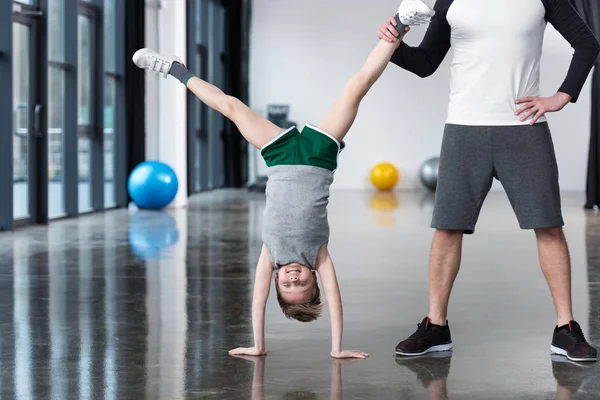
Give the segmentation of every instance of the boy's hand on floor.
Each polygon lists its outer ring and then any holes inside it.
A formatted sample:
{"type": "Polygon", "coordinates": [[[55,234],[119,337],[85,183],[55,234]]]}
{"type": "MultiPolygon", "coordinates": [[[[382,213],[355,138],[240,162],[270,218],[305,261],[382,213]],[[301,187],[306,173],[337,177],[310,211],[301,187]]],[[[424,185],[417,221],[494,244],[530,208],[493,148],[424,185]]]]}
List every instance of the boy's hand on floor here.
{"type": "Polygon", "coordinates": [[[342,351],[335,352],[331,352],[331,357],[340,359],[349,358],[354,358],[363,359],[368,358],[369,354],[361,351],[355,350],[340,350],[342,351]]]}
{"type": "Polygon", "coordinates": [[[242,347],[240,347],[229,351],[229,354],[234,356],[237,355],[259,356],[265,355],[267,354],[266,350],[259,350],[258,348],[254,347],[250,347],[246,348],[242,347]]]}

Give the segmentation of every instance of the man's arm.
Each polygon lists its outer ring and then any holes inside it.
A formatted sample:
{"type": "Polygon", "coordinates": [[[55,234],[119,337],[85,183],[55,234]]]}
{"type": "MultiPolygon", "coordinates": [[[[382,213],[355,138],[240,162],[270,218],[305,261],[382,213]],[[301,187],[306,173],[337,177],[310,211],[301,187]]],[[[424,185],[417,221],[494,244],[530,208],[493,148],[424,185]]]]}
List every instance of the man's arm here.
{"type": "Polygon", "coordinates": [[[340,292],[333,262],[325,245],[319,253],[316,268],[321,278],[324,293],[327,300],[330,317],[332,341],[332,345],[331,356],[335,358],[366,358],[369,354],[356,350],[342,350],[343,319],[343,310],[340,292]]]}
{"type": "Polygon", "coordinates": [[[585,22],[577,12],[569,0],[542,0],[546,9],[546,18],[569,43],[573,47],[574,51],[573,57],[566,78],[557,92],[565,93],[571,97],[570,101],[574,103],[578,98],[584,84],[600,53],[600,46],[597,39],[585,22]]]}
{"type": "MultiPolygon", "coordinates": [[[[412,47],[403,42],[392,56],[390,61],[398,66],[411,72],[422,78],[432,75],[440,65],[448,52],[450,48],[450,39],[451,29],[446,17],[447,11],[453,0],[437,0],[434,7],[436,13],[432,18],[422,42],[418,47],[412,47]]],[[[394,35],[398,36],[394,28],[396,23],[394,16],[388,21],[387,21],[379,32],[380,39],[388,35],[382,34],[382,30],[394,30],[394,35]]]]}
{"type": "Polygon", "coordinates": [[[517,99],[516,104],[520,106],[515,113],[523,122],[531,117],[530,124],[535,124],[537,120],[548,112],[554,112],[562,110],[569,102],[576,103],[584,84],[600,52],[600,45],[592,32],[573,7],[569,0],[541,0],[546,10],[546,18],[571,45],[575,49],[567,76],[555,95],[548,97],[528,97],[517,99]]]}
{"type": "Polygon", "coordinates": [[[266,354],[266,350],[264,338],[265,312],[266,303],[269,295],[273,269],[267,247],[263,244],[261,254],[258,263],[255,278],[252,307],[252,320],[254,340],[254,347],[246,348],[241,347],[231,350],[228,354],[235,355],[262,355],[266,354]]]}

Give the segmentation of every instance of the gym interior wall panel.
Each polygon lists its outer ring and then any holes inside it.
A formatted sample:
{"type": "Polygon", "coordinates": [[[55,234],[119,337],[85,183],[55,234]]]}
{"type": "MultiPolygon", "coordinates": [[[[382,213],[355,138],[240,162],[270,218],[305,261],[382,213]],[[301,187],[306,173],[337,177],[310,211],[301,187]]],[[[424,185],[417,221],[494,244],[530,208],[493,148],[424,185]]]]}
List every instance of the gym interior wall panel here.
{"type": "MultiPolygon", "coordinates": [[[[95,103],[93,134],[91,141],[91,158],[92,164],[91,173],[92,197],[92,208],[96,211],[104,210],[104,142],[103,138],[104,122],[104,81],[105,77],[104,50],[104,21],[102,8],[95,22],[94,42],[97,47],[95,53],[93,82],[96,99],[95,103]]],[[[97,0],[97,6],[102,4],[103,0],[97,0]]]]}
{"type": "Polygon", "coordinates": [[[115,171],[114,175],[116,204],[119,208],[127,205],[127,179],[128,175],[127,166],[127,117],[125,111],[126,107],[125,96],[125,62],[131,59],[126,55],[126,45],[125,34],[126,30],[125,23],[126,2],[122,1],[115,1],[115,44],[115,72],[118,76],[116,85],[114,119],[115,137],[115,163],[114,165],[115,171]]]}
{"type": "MultiPolygon", "coordinates": [[[[250,1],[238,0],[227,1],[225,24],[226,39],[225,46],[226,50],[228,90],[231,95],[240,99],[243,103],[248,104],[247,59],[247,45],[249,28],[245,18],[249,15],[250,1]]],[[[226,121],[225,160],[226,175],[225,186],[230,187],[239,187],[247,181],[247,143],[233,123],[226,121]]]]}
{"type": "Polygon", "coordinates": [[[129,60],[137,49],[145,47],[145,5],[143,1],[125,1],[124,6],[124,13],[126,22],[124,39],[125,57],[124,67],[125,71],[125,96],[124,112],[126,131],[126,172],[127,176],[140,162],[145,161],[145,127],[146,109],[144,100],[145,92],[145,74],[129,60]]]}
{"type": "MultiPolygon", "coordinates": [[[[37,218],[36,223],[44,224],[48,222],[48,134],[48,70],[48,47],[45,39],[47,30],[47,18],[40,18],[38,22],[38,28],[41,33],[37,42],[36,57],[36,62],[39,67],[37,100],[39,105],[41,105],[41,114],[38,127],[41,136],[37,138],[37,149],[35,177],[35,185],[37,186],[35,199],[33,205],[37,210],[36,214],[37,218]]],[[[45,16],[49,14],[48,0],[39,0],[38,5],[45,16]]]]}
{"type": "MultiPolygon", "coordinates": [[[[196,114],[194,108],[198,106],[194,101],[193,93],[188,91],[187,96],[187,139],[188,143],[187,150],[188,193],[191,194],[201,189],[199,176],[200,172],[200,166],[195,164],[200,160],[196,160],[196,141],[200,141],[201,132],[195,127],[196,121],[196,114]]],[[[199,15],[201,4],[197,1],[192,0],[187,2],[187,8],[186,12],[187,18],[187,35],[186,39],[187,43],[187,56],[186,65],[190,71],[198,71],[198,65],[197,56],[199,44],[197,40],[198,34],[198,28],[196,22],[196,16],[199,15]]]]}
{"type": "MultiPolygon", "coordinates": [[[[146,116],[145,124],[146,132],[145,142],[147,151],[146,159],[160,161],[169,165],[176,173],[179,185],[177,194],[169,207],[186,207],[187,200],[187,88],[170,75],[166,80],[161,74],[145,74],[144,70],[139,70],[140,75],[145,76],[146,93],[144,97],[136,99],[139,103],[145,96],[146,116]]],[[[147,24],[145,31],[147,46],[168,54],[175,54],[183,60],[187,59],[186,22],[186,1],[176,1],[162,7],[154,3],[147,3],[145,13],[147,24]]]]}
{"type": "Polygon", "coordinates": [[[64,96],[64,154],[64,170],[65,212],[67,216],[78,216],[78,114],[78,89],[77,85],[78,81],[78,0],[65,0],[65,12],[64,19],[65,23],[63,31],[64,37],[64,61],[67,66],[64,72],[65,81],[64,96]]]}
{"type": "Polygon", "coordinates": [[[3,94],[0,97],[0,129],[0,190],[2,194],[0,197],[0,230],[8,230],[12,229],[13,223],[13,209],[12,205],[13,191],[12,138],[13,116],[12,109],[13,109],[12,78],[12,2],[8,1],[0,1],[0,92],[3,94]]]}

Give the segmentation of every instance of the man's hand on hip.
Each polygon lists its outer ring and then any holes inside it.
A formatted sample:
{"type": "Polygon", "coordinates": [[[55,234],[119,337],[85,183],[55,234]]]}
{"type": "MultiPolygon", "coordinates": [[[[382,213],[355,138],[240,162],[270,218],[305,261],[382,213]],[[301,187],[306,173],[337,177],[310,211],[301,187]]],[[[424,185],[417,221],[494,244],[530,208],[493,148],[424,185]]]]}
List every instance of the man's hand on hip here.
{"type": "Polygon", "coordinates": [[[523,105],[515,111],[515,115],[520,116],[520,121],[524,121],[533,116],[530,122],[530,125],[534,125],[538,119],[545,115],[548,112],[554,112],[562,110],[571,100],[571,96],[565,93],[559,92],[551,97],[526,97],[517,100],[516,104],[523,105]]]}

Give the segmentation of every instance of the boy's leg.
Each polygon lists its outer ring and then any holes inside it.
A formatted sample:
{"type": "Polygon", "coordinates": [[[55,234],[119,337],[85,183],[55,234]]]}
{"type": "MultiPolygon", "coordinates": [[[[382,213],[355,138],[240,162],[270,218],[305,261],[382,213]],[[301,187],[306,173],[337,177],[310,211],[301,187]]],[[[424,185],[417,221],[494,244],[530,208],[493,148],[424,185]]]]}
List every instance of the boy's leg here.
{"type": "Polygon", "coordinates": [[[196,77],[174,56],[166,56],[155,52],[149,49],[141,49],[134,54],[133,61],[139,67],[155,72],[171,75],[178,79],[204,103],[214,110],[219,112],[234,123],[247,141],[260,150],[264,145],[283,132],[284,130],[252,110],[236,98],[225,94],[217,87],[196,77]]]}
{"type": "Polygon", "coordinates": [[[255,112],[238,99],[234,97],[224,94],[220,89],[196,77],[192,77],[187,82],[186,86],[191,91],[203,102],[229,119],[235,124],[246,140],[259,150],[265,145],[284,131],[284,130],[262,116],[255,112]]]}
{"type": "MultiPolygon", "coordinates": [[[[367,93],[372,86],[380,77],[389,63],[391,57],[399,45],[400,40],[392,44],[381,39],[375,48],[368,57],[361,70],[348,81],[341,95],[319,124],[318,128],[331,135],[341,142],[351,127],[356,117],[361,100],[367,93]]],[[[407,27],[404,32],[408,31],[407,27]]]]}

